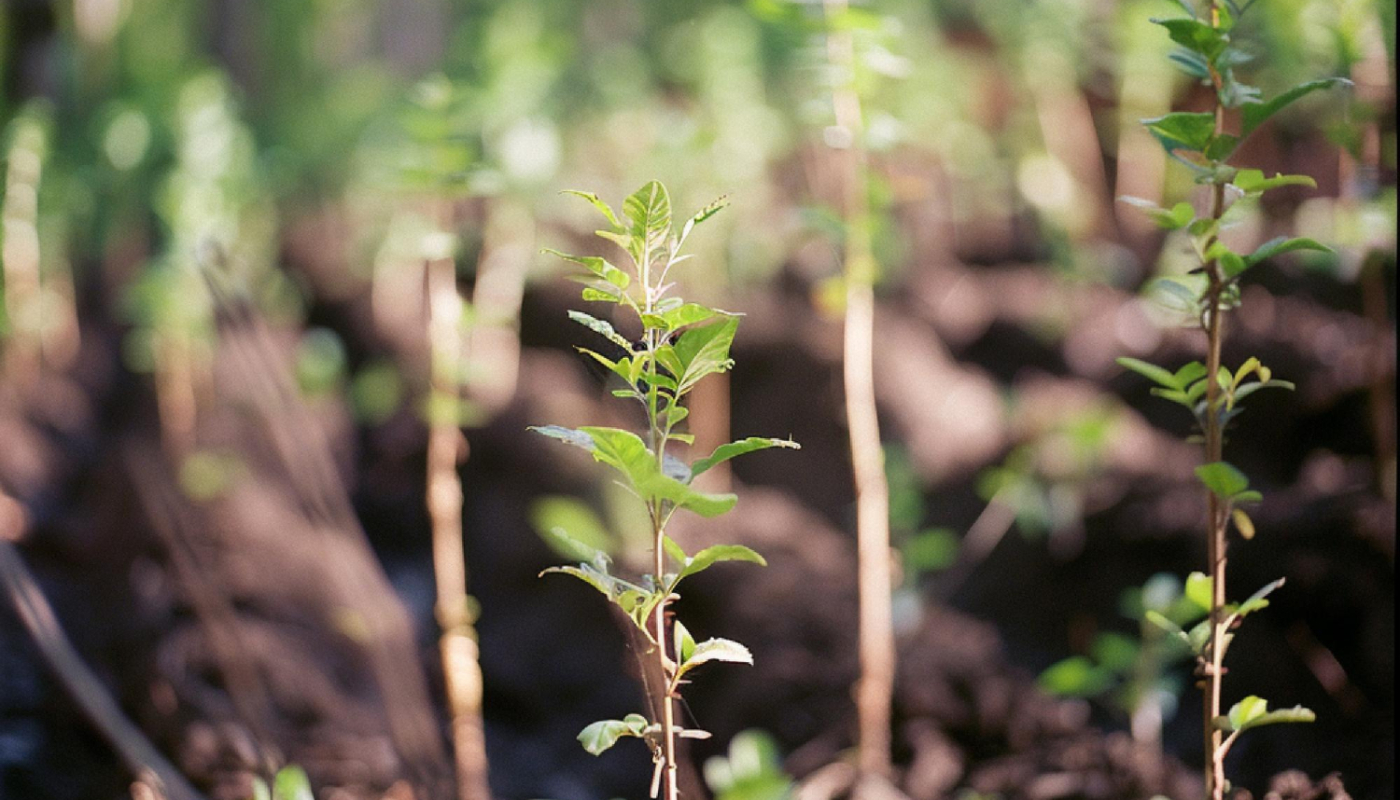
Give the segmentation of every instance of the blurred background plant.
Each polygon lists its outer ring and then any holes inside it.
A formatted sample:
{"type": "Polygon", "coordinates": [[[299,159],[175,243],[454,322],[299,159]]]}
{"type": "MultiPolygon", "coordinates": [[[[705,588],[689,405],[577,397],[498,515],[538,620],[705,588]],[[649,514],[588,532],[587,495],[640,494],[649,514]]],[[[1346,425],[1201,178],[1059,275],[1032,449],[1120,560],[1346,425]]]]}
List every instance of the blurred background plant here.
{"type": "MultiPolygon", "coordinates": [[[[50,559],[54,586],[82,585],[75,562],[157,599],[169,590],[143,566],[159,545],[112,545],[126,510],[79,491],[123,470],[103,457],[111,440],[154,421],[192,498],[224,498],[257,473],[246,453],[190,434],[217,407],[213,285],[255,308],[294,360],[300,390],[330,434],[347,491],[427,643],[435,624],[423,477],[427,418],[464,439],[464,543],[479,604],[488,753],[505,763],[492,788],[506,796],[604,797],[641,791],[568,752],[539,749],[553,717],[597,717],[562,666],[514,679],[520,664],[555,660],[559,639],[533,640],[521,618],[559,606],[519,594],[552,558],[528,533],[527,519],[626,558],[638,537],[615,487],[521,459],[526,420],[574,420],[602,374],[569,366],[557,265],[535,255],[540,241],[579,243],[596,227],[591,211],[555,193],[579,185],[611,198],[658,176],[684,209],[729,193],[733,205],[695,245],[699,302],[748,313],[736,359],[753,367],[696,395],[699,446],[771,431],[804,442],[800,467],[755,458],[709,481],[763,484],[810,514],[788,524],[807,558],[828,558],[824,530],[854,531],[836,324],[849,229],[838,210],[830,72],[817,5],[766,0],[637,0],[13,0],[0,6],[0,370],[0,485],[32,519],[28,555],[50,559]],[[424,257],[450,262],[461,362],[431,391],[424,257]],[[546,703],[532,693],[552,681],[564,687],[546,703]],[[451,410],[434,416],[432,397],[447,394],[451,410]]],[[[1094,718],[1150,741],[1153,697],[1161,700],[1161,747],[1190,761],[1197,711],[1169,712],[1170,654],[1123,595],[1125,586],[1162,589],[1159,570],[1190,571],[1199,501],[1171,474],[1186,474],[1179,424],[1113,363],[1118,354],[1183,362],[1197,356],[1174,316],[1135,295],[1144,284],[1191,269],[1183,238],[1111,199],[1130,194],[1159,204],[1190,189],[1138,121],[1209,99],[1166,59],[1171,44],[1147,18],[1174,13],[1169,0],[880,0],[849,7],[868,166],[863,194],[873,260],[875,390],[897,561],[894,614],[903,645],[916,650],[947,605],[995,623],[1010,661],[1034,674],[1078,654],[1047,686],[1103,697],[1114,710],[1094,718]]],[[[1315,174],[1318,189],[1286,188],[1234,208],[1234,245],[1246,249],[1285,231],[1335,244],[1335,254],[1298,254],[1259,266],[1237,320],[1240,342],[1300,385],[1292,411],[1256,397],[1276,426],[1237,433],[1244,469],[1270,490],[1252,516],[1277,531],[1277,560],[1298,600],[1275,602],[1278,624],[1257,623],[1288,663],[1235,667],[1310,687],[1309,706],[1336,705],[1311,731],[1267,732],[1248,752],[1256,775],[1289,762],[1288,747],[1357,776],[1356,796],[1392,790],[1394,769],[1373,744],[1391,741],[1393,638],[1383,612],[1393,597],[1395,463],[1395,8],[1380,0],[1260,0],[1241,24],[1265,96],[1313,75],[1349,75],[1351,97],[1310,95],[1255,136],[1241,158],[1274,172],[1315,174]]],[[[802,711],[776,719],[736,712],[696,754],[725,757],[728,733],[767,728],[799,778],[850,743],[851,719],[815,709],[849,709],[844,661],[802,649],[839,641],[813,622],[750,634],[764,687],[793,686],[802,711]],[[759,634],[801,642],[765,655],[759,634]],[[836,676],[814,689],[801,676],[826,669],[836,676]]],[[[962,770],[943,793],[987,796],[993,778],[972,776],[999,752],[984,730],[956,740],[962,770]]],[[[897,764],[915,760],[910,691],[933,682],[898,678],[892,733],[897,764]]],[[[150,706],[145,656],[112,660],[131,707],[150,706]]],[[[0,683],[0,725],[40,723],[16,691],[0,683]]],[[[701,618],[738,593],[718,578],[687,599],[701,618]]],[[[0,774],[32,774],[38,758],[0,759],[0,774]]],[[[612,667],[578,642],[574,670],[612,667]]],[[[330,762],[300,758],[318,789],[330,762]]],[[[95,661],[113,652],[75,639],[95,661]]]]}

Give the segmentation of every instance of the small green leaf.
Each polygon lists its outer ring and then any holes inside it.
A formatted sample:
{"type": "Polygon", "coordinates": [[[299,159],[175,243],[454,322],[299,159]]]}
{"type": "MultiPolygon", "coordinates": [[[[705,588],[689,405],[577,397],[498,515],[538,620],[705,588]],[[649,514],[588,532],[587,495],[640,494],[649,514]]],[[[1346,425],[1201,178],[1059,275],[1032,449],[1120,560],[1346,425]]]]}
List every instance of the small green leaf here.
{"type": "Polygon", "coordinates": [[[582,312],[571,310],[568,313],[569,318],[597,333],[627,351],[631,352],[631,343],[617,332],[610,323],[604,321],[582,312]]]}
{"type": "Polygon", "coordinates": [[[1168,56],[1169,60],[1173,62],[1179,69],[1189,76],[1202,80],[1210,80],[1209,62],[1201,55],[1191,50],[1184,48],[1175,48],[1168,56]]]}
{"type": "Polygon", "coordinates": [[[738,319],[730,317],[718,322],[689,328],[679,337],[673,347],[679,370],[677,377],[679,392],[684,393],[702,378],[710,374],[727,371],[733,363],[728,354],[738,325],[738,319]]]}
{"type": "Polygon", "coordinates": [[[712,661],[719,661],[752,665],[753,657],[749,650],[743,645],[735,641],[721,638],[712,638],[695,645],[690,658],[680,667],[679,672],[685,672],[704,663],[712,661]]]}
{"type": "Polygon", "coordinates": [[[1210,577],[1202,572],[1197,571],[1190,574],[1185,582],[1184,596],[1202,610],[1208,613],[1212,607],[1212,582],[1210,577]]]}
{"type": "Polygon", "coordinates": [[[1238,702],[1230,709],[1226,718],[1227,725],[1226,730],[1235,731],[1242,731],[1271,724],[1288,723],[1305,723],[1315,721],[1315,713],[1301,706],[1273,711],[1268,711],[1268,702],[1262,698],[1251,695],[1238,702]]]}
{"type": "Polygon", "coordinates": [[[593,438],[587,433],[580,430],[571,429],[555,425],[529,426],[530,430],[586,450],[593,453],[596,448],[593,438]]]}
{"type": "Polygon", "coordinates": [[[1242,108],[1242,122],[1241,137],[1247,136],[1280,110],[1306,95],[1314,91],[1341,86],[1352,86],[1352,82],[1344,78],[1334,77],[1310,81],[1300,84],[1265,102],[1245,104],[1242,108]]]}
{"type": "Polygon", "coordinates": [[[688,561],[688,557],[683,548],[669,536],[663,535],[662,540],[663,548],[665,551],[679,567],[683,567],[688,561]]]}
{"type": "Polygon", "coordinates": [[[1255,534],[1255,528],[1252,520],[1244,510],[1240,508],[1234,508],[1231,513],[1234,524],[1239,533],[1244,539],[1249,540],[1253,538],[1255,534]]]}
{"type": "Polygon", "coordinates": [[[611,601],[616,601],[627,587],[623,582],[591,564],[581,564],[576,566],[572,565],[550,567],[540,572],[540,576],[551,573],[564,574],[575,577],[584,582],[606,596],[611,601]]]}
{"type": "Polygon", "coordinates": [[[578,735],[578,739],[586,751],[595,756],[599,755],[614,746],[620,738],[628,736],[638,736],[642,734],[635,731],[635,726],[628,721],[634,716],[640,717],[640,715],[629,715],[628,720],[602,720],[592,723],[583,729],[578,735]]]}
{"type": "Polygon", "coordinates": [[[1285,578],[1280,578],[1266,585],[1254,593],[1235,610],[1234,615],[1242,619],[1249,614],[1267,607],[1269,603],[1267,596],[1285,584],[1285,578]]]}
{"type": "Polygon", "coordinates": [[[1248,478],[1236,468],[1228,463],[1222,461],[1198,466],[1195,470],[1195,474],[1208,489],[1222,500],[1229,500],[1248,489],[1248,478]]]}
{"type": "Polygon", "coordinates": [[[692,466],[692,474],[698,476],[716,465],[741,455],[763,449],[778,447],[792,449],[800,449],[800,445],[788,439],[783,439],[759,437],[749,437],[744,439],[719,446],[710,455],[695,462],[692,466]]]}
{"type": "Polygon", "coordinates": [[[766,560],[755,551],[745,546],[729,544],[731,545],[716,545],[703,549],[694,556],[683,560],[682,567],[678,580],[701,572],[716,563],[730,561],[743,561],[757,564],[761,566],[766,566],[766,560]]]}
{"type": "Polygon", "coordinates": [[[1194,217],[1194,209],[1190,203],[1184,201],[1176,203],[1170,210],[1163,208],[1148,200],[1137,197],[1124,195],[1117,198],[1122,202],[1126,203],[1142,210],[1160,227],[1167,230],[1175,230],[1180,229],[1188,225],[1194,217]]]}
{"type": "Polygon", "coordinates": [[[1114,632],[1105,632],[1095,637],[1090,651],[1095,661],[1104,669],[1117,674],[1126,674],[1135,667],[1141,649],[1136,640],[1129,636],[1114,632]]]}
{"type": "Polygon", "coordinates": [[[273,800],[315,800],[307,774],[300,766],[288,765],[279,770],[274,777],[273,800]]]}
{"type": "Polygon", "coordinates": [[[684,241],[696,225],[707,220],[729,204],[728,196],[724,195],[707,205],[690,218],[683,226],[679,240],[684,241]]]}
{"type": "Polygon", "coordinates": [[[1234,182],[1236,187],[1248,194],[1260,193],[1283,186],[1298,185],[1316,189],[1316,182],[1312,177],[1305,175],[1290,175],[1278,174],[1271,178],[1266,178],[1263,172],[1257,169],[1242,169],[1237,172],[1234,182]]]}
{"type": "Polygon", "coordinates": [[[1158,611],[1149,609],[1144,614],[1144,618],[1149,622],[1167,632],[1180,638],[1184,641],[1189,641],[1188,635],[1182,627],[1158,611]]]}
{"type": "Polygon", "coordinates": [[[1165,369],[1151,363],[1128,357],[1120,357],[1115,360],[1119,365],[1143,376],[1167,388],[1180,390],[1185,387],[1178,382],[1176,375],[1165,369]]]}
{"type": "Polygon", "coordinates": [[[625,199],[623,207],[624,215],[632,222],[629,231],[632,238],[632,254],[638,262],[643,261],[649,252],[664,245],[671,232],[672,216],[670,197],[665,187],[658,181],[652,180],[625,199]]]}
{"type": "MultiPolygon", "coordinates": [[[[601,257],[593,256],[577,256],[569,254],[550,248],[545,248],[542,252],[553,255],[585,267],[594,275],[620,290],[626,289],[631,279],[628,274],[601,257]]],[[[595,287],[599,291],[603,291],[603,287],[595,287]]]]}
{"type": "Polygon", "coordinates": [[[685,665],[692,657],[697,645],[689,631],[678,619],[673,625],[673,635],[675,650],[675,659],[678,664],[685,665]]]}
{"type": "Polygon", "coordinates": [[[1220,31],[1205,22],[1192,18],[1176,18],[1166,19],[1154,18],[1149,21],[1166,28],[1172,40],[1189,51],[1197,53],[1210,62],[1214,62],[1228,45],[1228,38],[1220,31]]]}
{"type": "Polygon", "coordinates": [[[623,226],[611,207],[594,193],[575,190],[563,190],[561,193],[580,197],[588,201],[606,217],[614,229],[621,229],[623,226]]]}
{"type": "Polygon", "coordinates": [[[1261,245],[1251,254],[1245,258],[1246,265],[1252,266],[1266,259],[1283,253],[1301,250],[1310,250],[1331,253],[1332,249],[1310,238],[1302,237],[1291,238],[1285,237],[1278,237],[1268,241],[1261,245]]]}
{"type": "Polygon", "coordinates": [[[1089,659],[1083,656],[1073,656],[1055,663],[1042,672],[1037,680],[1039,687],[1049,694],[1066,697],[1092,697],[1105,691],[1112,685],[1113,679],[1111,673],[1097,666],[1089,659]]]}
{"type": "Polygon", "coordinates": [[[1187,150],[1200,153],[1204,152],[1214,137],[1214,115],[1209,113],[1174,112],[1163,116],[1141,120],[1144,125],[1169,153],[1178,150],[1187,150]]]}

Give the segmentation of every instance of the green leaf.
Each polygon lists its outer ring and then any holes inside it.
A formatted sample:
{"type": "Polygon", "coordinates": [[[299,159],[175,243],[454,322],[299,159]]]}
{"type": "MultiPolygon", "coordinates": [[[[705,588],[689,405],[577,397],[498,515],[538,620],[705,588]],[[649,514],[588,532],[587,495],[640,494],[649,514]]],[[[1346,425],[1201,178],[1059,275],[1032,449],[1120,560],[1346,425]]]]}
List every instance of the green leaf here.
{"type": "Polygon", "coordinates": [[[581,731],[577,738],[588,753],[597,756],[611,748],[622,737],[640,737],[644,735],[648,724],[645,718],[638,714],[630,714],[623,720],[601,720],[590,724],[581,731]]]}
{"type": "MultiPolygon", "coordinates": [[[[737,499],[733,494],[712,494],[695,491],[681,481],[664,473],[658,463],[655,455],[635,433],[615,428],[589,426],[572,433],[585,433],[593,444],[592,452],[595,459],[615,468],[625,476],[633,489],[644,500],[664,500],[678,507],[686,508],[707,517],[717,516],[732,508],[737,499]]],[[[566,434],[555,436],[569,441],[566,434]]]]}
{"type": "Polygon", "coordinates": [[[757,564],[761,566],[766,566],[766,560],[755,551],[745,546],[729,544],[730,545],[715,545],[702,550],[692,557],[685,558],[682,562],[682,567],[677,580],[699,573],[716,563],[730,561],[743,561],[757,564]]]}
{"type": "Polygon", "coordinates": [[[1212,607],[1212,582],[1210,577],[1202,572],[1197,571],[1190,574],[1185,582],[1184,596],[1202,610],[1208,613],[1212,607]]]}
{"type": "Polygon", "coordinates": [[[1207,259],[1220,265],[1221,271],[1227,279],[1235,277],[1242,273],[1249,266],[1243,258],[1234,252],[1220,241],[1215,241],[1205,254],[1207,259]]]}
{"type": "Polygon", "coordinates": [[[1187,633],[1181,626],[1174,622],[1159,611],[1148,609],[1144,614],[1145,619],[1168,633],[1178,637],[1182,640],[1189,643],[1189,638],[1187,633]]]}
{"type": "MultiPolygon", "coordinates": [[[[578,256],[566,253],[550,248],[544,248],[542,252],[553,255],[585,267],[593,274],[620,290],[625,290],[630,284],[630,275],[612,264],[604,258],[596,256],[578,256]]],[[[603,287],[594,287],[601,291],[603,287]]]]}
{"type": "Polygon", "coordinates": [[[1195,469],[1195,474],[1206,487],[1219,498],[1227,501],[1247,490],[1249,485],[1247,477],[1236,468],[1225,461],[1221,461],[1199,466],[1195,469]]]}
{"type": "Polygon", "coordinates": [[[659,181],[652,180],[624,200],[623,211],[632,224],[629,230],[633,243],[632,254],[640,263],[651,250],[664,245],[671,232],[672,216],[670,197],[666,189],[659,181]]]}
{"type": "Polygon", "coordinates": [[[734,363],[728,356],[738,325],[738,319],[731,317],[718,322],[689,328],[677,340],[673,348],[679,370],[677,376],[679,392],[684,393],[706,375],[727,371],[734,363]]]}
{"type": "Polygon", "coordinates": [[[662,538],[663,548],[665,551],[679,567],[683,567],[688,561],[688,557],[683,548],[670,537],[664,534],[662,538]]]}
{"type": "Polygon", "coordinates": [[[572,195],[583,198],[589,202],[605,216],[614,229],[622,229],[623,227],[620,221],[610,206],[597,195],[593,193],[576,190],[564,190],[560,193],[572,195]]]}
{"type": "Polygon", "coordinates": [[[716,465],[741,455],[759,450],[777,447],[792,449],[800,449],[800,445],[789,439],[783,439],[759,437],[750,437],[729,443],[717,447],[710,455],[695,462],[691,467],[692,475],[698,476],[716,465]]]}
{"type": "Polygon", "coordinates": [[[1144,125],[1169,153],[1181,149],[1203,153],[1214,137],[1214,115],[1210,113],[1173,112],[1164,116],[1141,120],[1144,125]]]}
{"type": "Polygon", "coordinates": [[[695,303],[688,303],[661,313],[659,317],[667,331],[672,331],[690,325],[705,321],[721,314],[729,314],[695,303]]]}
{"type": "Polygon", "coordinates": [[[697,645],[694,639],[685,626],[678,619],[673,625],[673,636],[675,651],[675,659],[678,664],[684,665],[692,658],[697,645]]]}
{"type": "Polygon", "coordinates": [[[546,496],[532,503],[529,512],[530,521],[533,527],[552,549],[570,561],[591,562],[612,545],[613,541],[604,524],[590,507],[575,498],[560,496],[546,496]]]}
{"type": "Polygon", "coordinates": [[[277,772],[274,779],[273,794],[273,800],[315,800],[307,774],[300,766],[290,765],[284,767],[277,772]]]}
{"type": "Polygon", "coordinates": [[[1176,48],[1168,55],[1168,59],[1174,63],[1180,70],[1190,76],[1204,81],[1210,79],[1210,73],[1209,62],[1201,55],[1191,50],[1184,48],[1176,48]]]}
{"type": "Polygon", "coordinates": [[[1049,694],[1068,697],[1091,697],[1106,691],[1112,684],[1113,678],[1110,672],[1097,666],[1089,659],[1083,656],[1073,656],[1055,663],[1042,672],[1037,680],[1039,687],[1049,694]]]}
{"type": "Polygon", "coordinates": [[[1176,18],[1166,19],[1154,18],[1150,21],[1167,29],[1171,39],[1188,50],[1199,54],[1208,61],[1214,62],[1228,45],[1228,37],[1209,24],[1193,18],[1176,18]]]}
{"type": "Polygon", "coordinates": [[[1235,610],[1234,615],[1242,619],[1249,614],[1267,607],[1269,603],[1267,596],[1285,584],[1285,578],[1279,578],[1263,587],[1254,593],[1235,610]]]}
{"type": "Polygon", "coordinates": [[[1120,674],[1127,674],[1136,664],[1140,650],[1138,643],[1131,637],[1117,632],[1105,632],[1095,637],[1090,651],[1094,659],[1103,669],[1120,674]]]}
{"type": "Polygon", "coordinates": [[[602,593],[611,601],[616,601],[629,586],[625,583],[591,564],[582,564],[550,567],[540,572],[540,576],[552,573],[570,575],[582,581],[602,593]]]}
{"type": "Polygon", "coordinates": [[[1301,250],[1308,250],[1332,253],[1330,248],[1310,238],[1302,237],[1289,238],[1285,237],[1277,237],[1260,245],[1255,251],[1245,258],[1246,266],[1253,266],[1264,260],[1283,253],[1301,250]]]}
{"type": "Polygon", "coordinates": [[[1244,539],[1249,540],[1253,538],[1255,534],[1255,528],[1252,520],[1246,511],[1240,508],[1234,508],[1231,512],[1232,519],[1237,530],[1244,539]]]}
{"type": "Polygon", "coordinates": [[[694,215],[684,224],[680,237],[681,242],[686,239],[695,226],[708,219],[730,204],[728,196],[724,195],[707,205],[694,215]]]}
{"type": "Polygon", "coordinates": [[[1183,201],[1176,204],[1169,210],[1161,207],[1151,201],[1138,197],[1125,195],[1118,198],[1119,201],[1126,203],[1142,210],[1160,227],[1167,230],[1176,230],[1187,226],[1194,217],[1194,209],[1190,203],[1183,201]]]}
{"type": "Polygon", "coordinates": [[[690,658],[680,666],[678,672],[683,673],[700,665],[712,661],[719,661],[752,665],[753,657],[749,650],[743,645],[735,641],[721,638],[712,638],[696,644],[690,658]]]}
{"type": "Polygon", "coordinates": [[[1167,388],[1180,390],[1185,387],[1178,382],[1176,375],[1165,369],[1151,363],[1128,357],[1117,357],[1116,361],[1119,365],[1143,376],[1167,388]]]}
{"type": "Polygon", "coordinates": [[[1242,108],[1242,119],[1241,138],[1247,136],[1280,110],[1314,91],[1341,86],[1351,86],[1352,82],[1344,78],[1335,77],[1310,81],[1300,84],[1265,102],[1245,104],[1242,108]]]}
{"type": "Polygon", "coordinates": [[[1298,185],[1316,189],[1316,182],[1312,177],[1305,175],[1288,175],[1278,174],[1271,178],[1266,178],[1262,170],[1255,169],[1241,169],[1237,172],[1234,182],[1236,187],[1248,194],[1260,193],[1283,186],[1298,185]]]}
{"type": "Polygon", "coordinates": [[[604,321],[582,312],[571,310],[567,312],[570,319],[584,326],[608,339],[609,341],[630,352],[631,348],[631,343],[617,332],[610,323],[604,321]]]}
{"type": "Polygon", "coordinates": [[[556,425],[549,425],[545,426],[529,426],[528,430],[556,439],[591,452],[595,451],[596,447],[592,437],[585,432],[556,425]]]}
{"type": "Polygon", "coordinates": [[[1296,706],[1292,708],[1269,711],[1267,701],[1257,696],[1251,695],[1236,703],[1227,713],[1225,729],[1231,731],[1242,731],[1271,724],[1288,723],[1305,723],[1315,721],[1315,713],[1301,706],[1296,706]]]}

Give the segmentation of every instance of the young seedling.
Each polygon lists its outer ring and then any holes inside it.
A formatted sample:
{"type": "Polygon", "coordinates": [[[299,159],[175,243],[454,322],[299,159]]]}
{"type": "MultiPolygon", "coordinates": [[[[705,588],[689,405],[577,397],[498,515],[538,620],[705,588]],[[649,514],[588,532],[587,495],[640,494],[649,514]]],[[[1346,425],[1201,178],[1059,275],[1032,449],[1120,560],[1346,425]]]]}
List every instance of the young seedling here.
{"type": "Polygon", "coordinates": [[[703,378],[727,371],[734,365],[729,353],[739,320],[736,314],[687,302],[670,294],[672,269],[687,258],[680,252],[691,231],[726,205],[723,198],[703,208],[674,233],[670,198],[663,184],[652,180],[625,200],[621,218],[597,195],[575,191],[604,215],[608,226],[596,234],[622,247],[631,262],[631,270],[620,269],[602,257],[572,255],[546,250],[589,270],[580,279],[584,301],[611,303],[640,323],[640,336],[631,340],[607,321],[579,311],[569,311],[569,317],[604,338],[615,358],[585,347],[578,349],[622,380],[614,396],[637,402],[645,412],[646,428],[642,436],[619,428],[543,426],[532,429],[582,449],[620,473],[621,482],[645,507],[650,522],[654,571],[634,580],[613,575],[607,554],[554,532],[582,563],[550,568],[543,572],[573,575],[604,594],[640,632],[663,685],[646,685],[652,715],[632,714],[589,724],[578,736],[587,751],[597,756],[625,736],[643,739],[651,750],[654,766],[650,796],[677,800],[677,738],[708,738],[706,731],[682,727],[676,719],[675,702],[694,669],[713,660],[752,664],[750,651],[738,642],[717,637],[698,642],[669,611],[682,581],[721,561],[766,562],[757,552],[740,545],[715,545],[690,555],[665,533],[669,521],[681,508],[712,518],[733,508],[736,496],[697,491],[691,481],[708,470],[741,454],[772,447],[798,448],[788,439],[751,437],[719,446],[709,455],[688,464],[667,449],[673,443],[692,444],[692,437],[680,429],[689,412],[683,401],[703,378]]]}
{"type": "Polygon", "coordinates": [[[1226,428],[1243,409],[1240,401],[1263,388],[1293,388],[1291,383],[1273,378],[1271,370],[1253,356],[1233,371],[1221,364],[1225,314],[1240,303],[1239,281],[1246,271],[1267,259],[1290,251],[1329,249],[1311,239],[1281,237],[1264,243],[1248,254],[1237,253],[1220,240],[1223,216],[1234,201],[1288,185],[1316,186],[1308,175],[1266,175],[1260,170],[1233,166],[1227,162],[1240,143],[1280,110],[1313,91],[1349,83],[1340,77],[1306,82],[1266,100],[1259,88],[1243,84],[1234,71],[1251,58],[1231,40],[1237,21],[1254,1],[1211,0],[1201,12],[1189,0],[1176,0],[1186,16],[1155,20],[1178,46],[1169,57],[1184,72],[1214,89],[1214,111],[1172,113],[1143,122],[1172,158],[1187,166],[1209,193],[1209,212],[1202,217],[1185,201],[1167,209],[1137,198],[1122,199],[1145,210],[1162,228],[1188,232],[1199,265],[1184,281],[1160,280],[1160,287],[1193,315],[1206,337],[1206,363],[1194,361],[1173,371],[1135,359],[1120,358],[1118,363],[1156,383],[1152,393],[1186,407],[1201,431],[1205,462],[1194,471],[1207,491],[1209,572],[1192,574],[1186,590],[1208,612],[1205,620],[1188,631],[1159,614],[1148,617],[1191,646],[1204,687],[1203,728],[1207,798],[1222,800],[1229,788],[1224,769],[1224,759],[1243,731],[1271,723],[1312,721],[1314,713],[1302,707],[1269,711],[1267,701],[1250,695],[1224,713],[1221,704],[1225,655],[1236,628],[1245,616],[1268,605],[1267,596],[1284,583],[1282,579],[1269,583],[1240,605],[1226,601],[1227,534],[1232,523],[1239,536],[1252,539],[1256,528],[1243,506],[1262,499],[1243,473],[1223,458],[1226,428]]]}

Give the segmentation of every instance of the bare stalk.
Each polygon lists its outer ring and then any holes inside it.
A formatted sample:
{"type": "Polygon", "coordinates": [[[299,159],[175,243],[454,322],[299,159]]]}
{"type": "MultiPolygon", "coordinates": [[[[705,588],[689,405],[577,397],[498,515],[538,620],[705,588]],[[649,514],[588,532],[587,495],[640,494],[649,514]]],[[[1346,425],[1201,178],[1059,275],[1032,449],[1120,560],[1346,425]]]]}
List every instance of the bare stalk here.
{"type": "Polygon", "coordinates": [[[434,569],[437,592],[435,612],[441,628],[440,647],[449,706],[459,800],[490,800],[482,713],[482,677],[479,663],[477,638],[468,601],[462,526],[463,493],[457,469],[467,450],[455,416],[462,358],[460,330],[461,300],[457,292],[453,260],[437,259],[427,263],[431,387],[430,422],[427,463],[427,504],[432,527],[434,569]]]}
{"type": "MultiPolygon", "coordinates": [[[[846,221],[845,266],[844,388],[857,504],[860,678],[856,690],[858,720],[859,768],[863,774],[887,776],[891,767],[891,710],[895,672],[895,647],[892,623],[888,491],[881,450],[873,373],[874,261],[871,249],[870,211],[867,193],[867,158],[862,144],[863,130],[860,100],[853,84],[854,46],[850,32],[837,27],[827,33],[827,57],[840,74],[833,96],[837,128],[844,133],[846,148],[833,154],[841,165],[843,215],[846,221]]],[[[847,0],[825,0],[828,20],[840,18],[847,11],[847,0]]]]}
{"type": "MultiPolygon", "coordinates": [[[[1213,491],[1207,489],[1208,513],[1208,555],[1211,584],[1210,641],[1205,654],[1209,661],[1204,667],[1207,688],[1203,701],[1203,738],[1205,749],[1205,772],[1207,795],[1210,800],[1223,800],[1225,789],[1223,732],[1214,724],[1222,711],[1223,668],[1225,624],[1228,508],[1213,491]]],[[[1222,297],[1226,287],[1217,259],[1211,259],[1204,265],[1208,283],[1203,321],[1207,342],[1206,383],[1206,406],[1203,435],[1206,463],[1222,462],[1224,438],[1221,417],[1221,388],[1216,377],[1220,370],[1224,328],[1222,297]]],[[[1211,67],[1211,76],[1216,90],[1215,115],[1215,135],[1223,133],[1225,109],[1219,99],[1223,78],[1211,67]]],[[[1218,224],[1225,212],[1225,186],[1218,182],[1212,185],[1211,218],[1218,224]]],[[[1211,0],[1212,25],[1219,26],[1220,14],[1218,0],[1211,0]]],[[[1215,236],[1204,247],[1208,253],[1215,236]]]]}

